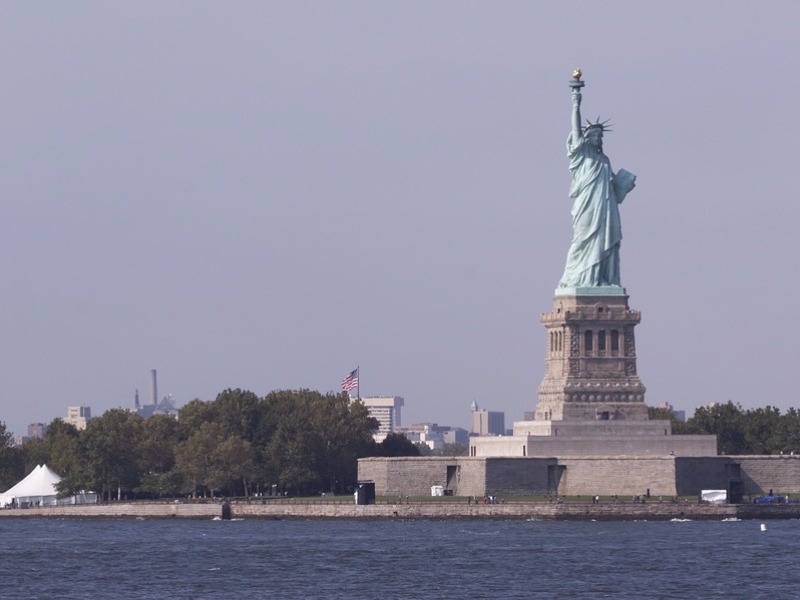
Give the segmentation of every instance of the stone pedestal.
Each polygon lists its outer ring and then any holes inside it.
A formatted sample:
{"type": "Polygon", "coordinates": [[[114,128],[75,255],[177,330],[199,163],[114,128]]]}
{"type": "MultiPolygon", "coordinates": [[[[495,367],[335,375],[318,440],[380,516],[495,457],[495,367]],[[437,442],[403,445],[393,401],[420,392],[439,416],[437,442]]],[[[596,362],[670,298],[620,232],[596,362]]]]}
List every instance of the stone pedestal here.
{"type": "Polygon", "coordinates": [[[641,312],[629,310],[627,293],[624,288],[611,286],[594,288],[561,288],[556,291],[552,311],[540,317],[547,331],[546,373],[538,389],[538,401],[535,414],[536,421],[559,421],[648,420],[644,395],[646,390],[637,373],[634,328],[641,320],[641,312]]]}

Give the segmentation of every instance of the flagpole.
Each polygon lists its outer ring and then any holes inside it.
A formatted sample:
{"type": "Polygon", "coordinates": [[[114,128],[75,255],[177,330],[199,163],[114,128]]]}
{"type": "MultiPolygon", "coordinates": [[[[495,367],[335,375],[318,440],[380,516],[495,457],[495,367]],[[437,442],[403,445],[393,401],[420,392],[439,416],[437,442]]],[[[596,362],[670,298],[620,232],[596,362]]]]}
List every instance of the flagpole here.
{"type": "Polygon", "coordinates": [[[360,365],[358,365],[357,368],[357,397],[360,401],[360,365]]]}

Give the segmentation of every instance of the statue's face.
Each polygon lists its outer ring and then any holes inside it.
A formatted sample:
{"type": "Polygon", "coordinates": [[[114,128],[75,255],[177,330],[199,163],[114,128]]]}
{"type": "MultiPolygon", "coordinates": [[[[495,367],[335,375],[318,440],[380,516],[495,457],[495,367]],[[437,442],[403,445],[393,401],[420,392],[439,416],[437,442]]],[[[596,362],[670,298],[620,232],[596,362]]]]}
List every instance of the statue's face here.
{"type": "Polygon", "coordinates": [[[602,148],[603,134],[602,129],[596,128],[592,128],[587,131],[586,135],[586,139],[588,143],[597,148],[602,148]]]}

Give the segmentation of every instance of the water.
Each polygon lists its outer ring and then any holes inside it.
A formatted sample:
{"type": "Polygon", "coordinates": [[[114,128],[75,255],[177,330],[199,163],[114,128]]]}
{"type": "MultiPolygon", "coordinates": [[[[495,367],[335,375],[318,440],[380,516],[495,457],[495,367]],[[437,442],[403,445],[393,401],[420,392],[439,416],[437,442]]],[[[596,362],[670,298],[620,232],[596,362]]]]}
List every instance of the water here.
{"type": "Polygon", "coordinates": [[[54,598],[381,598],[501,598],[794,598],[800,589],[800,572],[795,563],[800,551],[800,521],[769,521],[765,532],[760,531],[760,522],[593,522],[507,521],[326,521],[62,520],[1,518],[0,523],[0,590],[3,597],[54,598]]]}

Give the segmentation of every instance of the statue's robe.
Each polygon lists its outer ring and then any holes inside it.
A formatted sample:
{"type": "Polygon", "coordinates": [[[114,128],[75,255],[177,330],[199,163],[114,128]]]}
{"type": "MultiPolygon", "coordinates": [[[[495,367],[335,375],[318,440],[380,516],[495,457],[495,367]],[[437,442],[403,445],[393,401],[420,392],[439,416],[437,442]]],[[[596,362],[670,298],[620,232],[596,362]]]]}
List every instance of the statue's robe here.
{"type": "Polygon", "coordinates": [[[622,238],[621,224],[618,205],[622,201],[627,190],[621,189],[614,184],[614,176],[609,159],[602,151],[587,143],[583,136],[576,141],[570,133],[567,144],[572,182],[569,196],[574,199],[572,209],[573,237],[560,287],[579,287],[620,286],[619,251],[622,238]]]}

